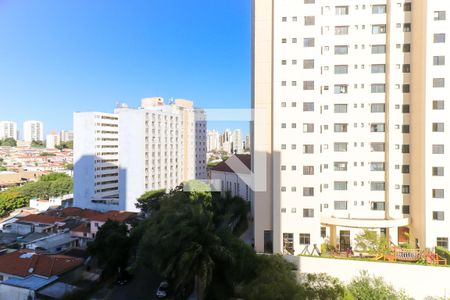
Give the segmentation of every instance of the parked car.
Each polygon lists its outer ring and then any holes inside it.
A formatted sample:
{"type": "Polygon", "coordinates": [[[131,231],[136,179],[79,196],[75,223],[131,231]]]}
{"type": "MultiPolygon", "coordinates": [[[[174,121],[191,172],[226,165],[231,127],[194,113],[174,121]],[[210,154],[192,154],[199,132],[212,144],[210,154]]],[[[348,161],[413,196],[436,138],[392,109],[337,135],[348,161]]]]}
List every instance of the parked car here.
{"type": "Polygon", "coordinates": [[[164,298],[168,296],[169,283],[166,281],[162,281],[159,286],[156,292],[156,296],[159,298],[164,298]]]}

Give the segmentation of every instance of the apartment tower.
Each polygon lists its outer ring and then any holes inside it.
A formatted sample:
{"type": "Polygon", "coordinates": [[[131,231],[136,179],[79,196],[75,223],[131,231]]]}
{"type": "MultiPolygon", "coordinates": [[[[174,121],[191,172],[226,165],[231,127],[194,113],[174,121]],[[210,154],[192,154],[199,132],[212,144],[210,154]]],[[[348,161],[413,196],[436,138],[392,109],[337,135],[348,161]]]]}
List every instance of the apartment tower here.
{"type": "MultiPolygon", "coordinates": [[[[252,147],[253,157],[265,156],[267,173],[266,189],[254,192],[255,243],[256,251],[299,254],[327,241],[343,250],[354,245],[354,236],[364,229],[374,230],[389,237],[394,244],[402,244],[410,238],[421,248],[430,248],[437,245],[447,247],[450,234],[450,156],[450,128],[448,113],[450,70],[445,56],[450,52],[449,40],[450,26],[447,15],[450,10],[450,1],[437,0],[254,0],[253,33],[253,102],[254,114],[252,147]]],[[[262,161],[253,161],[254,172],[258,172],[262,161]]]]}
{"type": "Polygon", "coordinates": [[[206,178],[206,121],[202,110],[194,109],[192,101],[179,99],[167,105],[161,97],[142,99],[140,108],[131,108],[124,104],[119,105],[112,113],[84,112],[74,113],[74,188],[75,206],[103,210],[119,210],[136,211],[136,199],[146,191],[162,189],[172,189],[184,181],[206,178]]]}
{"type": "Polygon", "coordinates": [[[12,138],[16,140],[18,140],[18,135],[17,124],[16,122],[8,121],[0,121],[0,140],[8,138],[12,138]]]}
{"type": "Polygon", "coordinates": [[[25,121],[23,125],[23,140],[27,142],[40,141],[44,142],[44,132],[43,123],[40,121],[36,121],[28,120],[30,121],[25,121]]]}

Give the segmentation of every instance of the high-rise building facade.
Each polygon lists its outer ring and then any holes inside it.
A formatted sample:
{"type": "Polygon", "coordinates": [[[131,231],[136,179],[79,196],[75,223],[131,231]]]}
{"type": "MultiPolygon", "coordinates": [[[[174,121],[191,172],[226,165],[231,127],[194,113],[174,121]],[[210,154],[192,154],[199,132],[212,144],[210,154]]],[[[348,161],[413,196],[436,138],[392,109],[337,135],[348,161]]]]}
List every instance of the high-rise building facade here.
{"type": "Polygon", "coordinates": [[[218,131],[216,130],[211,130],[207,132],[207,150],[208,152],[212,151],[216,151],[220,149],[220,135],[218,131]]]}
{"type": "Polygon", "coordinates": [[[18,136],[17,123],[12,121],[0,121],[0,140],[8,138],[12,138],[16,140],[18,140],[18,136]]]}
{"type": "Polygon", "coordinates": [[[232,153],[235,154],[242,154],[243,152],[243,144],[241,130],[239,129],[234,129],[231,136],[232,146],[232,153]]]}
{"type": "Polygon", "coordinates": [[[173,188],[185,181],[206,178],[206,123],[202,109],[194,109],[192,101],[178,99],[167,106],[162,98],[146,98],[141,101],[141,106],[137,109],[122,105],[115,109],[113,114],[90,112],[74,113],[74,194],[76,206],[104,210],[114,209],[132,211],[136,211],[136,199],[146,191],[173,188]]]}
{"type": "Polygon", "coordinates": [[[73,131],[69,131],[63,130],[60,133],[60,141],[62,142],[66,142],[73,141],[73,131]]]}
{"type": "MultiPolygon", "coordinates": [[[[446,113],[450,81],[446,56],[450,51],[448,14],[450,10],[450,2],[438,0],[362,0],[358,1],[342,0],[254,0],[253,65],[253,101],[254,115],[252,149],[254,159],[260,154],[266,155],[267,168],[266,191],[255,191],[255,246],[258,251],[299,254],[307,247],[327,242],[340,246],[342,251],[353,245],[354,236],[365,228],[385,234],[396,244],[404,242],[412,236],[419,247],[447,246],[450,235],[450,210],[448,185],[450,173],[450,161],[448,152],[450,137],[446,113]]],[[[255,173],[261,161],[252,163],[255,173]]]]}
{"type": "Polygon", "coordinates": [[[49,149],[55,149],[60,143],[60,135],[54,131],[46,135],[46,148],[49,149]]]}
{"type": "Polygon", "coordinates": [[[40,141],[44,142],[44,126],[42,122],[41,121],[37,121],[29,120],[30,121],[25,121],[23,125],[23,140],[27,142],[40,141]]]}

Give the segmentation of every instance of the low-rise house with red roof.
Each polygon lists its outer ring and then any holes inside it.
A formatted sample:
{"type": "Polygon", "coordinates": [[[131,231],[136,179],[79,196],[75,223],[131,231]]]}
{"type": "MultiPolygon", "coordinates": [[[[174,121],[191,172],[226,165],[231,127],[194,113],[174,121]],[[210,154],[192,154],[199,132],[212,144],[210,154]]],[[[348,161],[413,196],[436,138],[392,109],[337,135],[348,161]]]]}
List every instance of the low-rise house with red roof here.
{"type": "Polygon", "coordinates": [[[7,254],[0,255],[0,299],[26,299],[34,300],[39,291],[71,277],[75,278],[81,274],[81,268],[83,264],[83,259],[62,255],[50,255],[40,254],[27,249],[24,249],[7,254]]]}

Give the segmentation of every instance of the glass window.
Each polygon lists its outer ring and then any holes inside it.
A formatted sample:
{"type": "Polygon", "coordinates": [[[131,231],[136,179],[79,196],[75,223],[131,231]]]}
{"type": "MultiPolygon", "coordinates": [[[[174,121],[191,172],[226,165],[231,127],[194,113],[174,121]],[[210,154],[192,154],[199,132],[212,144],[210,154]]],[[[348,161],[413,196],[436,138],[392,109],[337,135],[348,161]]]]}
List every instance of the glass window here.
{"type": "Polygon", "coordinates": [[[373,103],[369,106],[371,107],[371,112],[374,113],[384,113],[385,111],[385,104],[383,103],[373,103]]]}
{"type": "Polygon", "coordinates": [[[402,193],[405,194],[409,194],[410,192],[410,186],[408,185],[402,185],[402,193]]]}
{"type": "Polygon", "coordinates": [[[349,31],[348,32],[349,26],[335,26],[335,35],[348,35],[349,31]]]}
{"type": "Polygon", "coordinates": [[[314,90],[314,81],[303,81],[303,90],[314,90]]]}
{"type": "Polygon", "coordinates": [[[304,38],[304,47],[314,47],[315,45],[315,39],[313,38],[304,38]]]}
{"type": "Polygon", "coordinates": [[[347,210],[347,201],[334,201],[334,209],[337,210],[347,210]]]}
{"type": "Polygon", "coordinates": [[[314,145],[310,144],[304,144],[303,147],[303,153],[307,154],[311,154],[314,153],[314,145]]]}
{"type": "Polygon", "coordinates": [[[385,171],[385,163],[383,162],[371,162],[370,165],[370,170],[373,171],[385,171]]]}
{"type": "Polygon", "coordinates": [[[303,61],[303,68],[306,69],[314,69],[314,60],[312,59],[306,59],[304,60],[303,61]]]}
{"type": "Polygon", "coordinates": [[[402,133],[409,133],[410,131],[410,126],[408,125],[402,125],[402,133]]]}
{"type": "Polygon", "coordinates": [[[445,56],[434,56],[433,59],[433,65],[445,65],[445,56]]]}
{"type": "Polygon", "coordinates": [[[348,50],[349,46],[345,45],[338,45],[336,46],[335,47],[335,54],[338,55],[344,55],[348,54],[348,50]]]}
{"type": "Polygon", "coordinates": [[[347,132],[348,130],[348,124],[346,123],[335,123],[334,126],[334,132],[347,132]]]}
{"type": "Polygon", "coordinates": [[[385,203],[383,202],[371,202],[371,210],[374,210],[381,211],[385,210],[385,203]]]}
{"type": "Polygon", "coordinates": [[[433,38],[434,43],[445,43],[445,33],[436,33],[438,34],[434,34],[434,40],[433,38]]]}
{"type": "Polygon", "coordinates": [[[435,198],[444,198],[444,189],[433,189],[432,192],[432,197],[435,198]]]}
{"type": "Polygon", "coordinates": [[[374,64],[372,65],[371,66],[371,73],[385,73],[385,64],[374,64]]]}
{"type": "Polygon", "coordinates": [[[445,87],[445,79],[443,78],[433,78],[433,87],[437,88],[441,88],[445,87]]]}
{"type": "Polygon", "coordinates": [[[407,144],[403,144],[402,147],[402,153],[408,153],[410,152],[409,145],[407,144]]]}
{"type": "Polygon", "coordinates": [[[444,154],[444,144],[433,144],[432,147],[432,153],[435,154],[444,154]]]}
{"type": "Polygon", "coordinates": [[[433,220],[439,220],[441,221],[445,219],[444,216],[444,211],[433,211],[433,220]]]}
{"type": "Polygon", "coordinates": [[[406,32],[411,32],[411,23],[404,23],[403,26],[403,31],[406,32]]]}
{"type": "Polygon", "coordinates": [[[314,187],[303,187],[303,196],[308,197],[310,196],[314,196],[314,187]]]}
{"type": "Polygon", "coordinates": [[[314,209],[313,209],[305,208],[307,209],[303,209],[303,217],[308,218],[313,218],[314,216],[314,209]]]}
{"type": "Polygon", "coordinates": [[[432,175],[435,176],[444,176],[444,167],[432,167],[432,175]]]}
{"type": "Polygon", "coordinates": [[[407,53],[411,51],[411,45],[409,44],[404,44],[403,47],[403,52],[407,53]]]}
{"type": "Polygon", "coordinates": [[[385,150],[385,143],[381,142],[373,142],[370,144],[371,148],[371,152],[384,152],[385,150]]]}
{"type": "Polygon", "coordinates": [[[386,25],[384,24],[378,24],[376,25],[372,25],[372,34],[381,34],[386,32],[386,25]]]}
{"type": "Polygon", "coordinates": [[[410,206],[408,205],[403,205],[402,208],[402,213],[405,214],[409,214],[410,212],[410,206]]]}
{"type": "Polygon", "coordinates": [[[386,5],[373,5],[372,8],[372,14],[385,14],[386,12],[386,5]]]}
{"type": "Polygon", "coordinates": [[[314,175],[314,166],[303,166],[303,175],[314,175]]]}
{"type": "Polygon", "coordinates": [[[334,151],[337,152],[347,152],[348,143],[342,142],[336,142],[338,143],[334,143],[334,151]]]}
{"type": "Polygon", "coordinates": [[[314,102],[304,102],[303,105],[303,111],[314,111],[314,102]]]}
{"type": "Polygon", "coordinates": [[[432,131],[435,132],[444,132],[444,123],[432,123],[432,131]]]}
{"type": "Polygon", "coordinates": [[[410,73],[411,67],[410,69],[410,64],[403,64],[402,69],[403,73],[410,73]]]}
{"type": "Polygon", "coordinates": [[[302,245],[310,245],[310,234],[308,233],[300,233],[299,236],[299,243],[302,245]]]}
{"type": "Polygon", "coordinates": [[[411,2],[406,2],[405,4],[404,2],[404,7],[403,7],[405,12],[411,11],[411,2]]]}
{"type": "Polygon", "coordinates": [[[382,54],[386,53],[386,45],[372,45],[371,48],[371,53],[374,54],[382,54]]]}
{"type": "Polygon", "coordinates": [[[406,104],[402,105],[402,113],[410,113],[410,106],[409,104],[406,104]]]}
{"type": "Polygon", "coordinates": [[[443,110],[444,108],[444,100],[433,100],[433,110],[443,110]]]}
{"type": "Polygon", "coordinates": [[[385,124],[383,123],[373,123],[370,125],[371,131],[372,132],[385,132],[385,124]]]}
{"type": "Polygon", "coordinates": [[[434,20],[437,21],[446,20],[446,11],[434,11],[434,20]]]}
{"type": "Polygon", "coordinates": [[[347,113],[347,104],[334,104],[334,112],[337,113],[347,113]]]}
{"type": "Polygon", "coordinates": [[[440,247],[442,247],[448,249],[448,238],[446,237],[437,237],[437,243],[436,245],[440,247]]]}
{"type": "Polygon", "coordinates": [[[314,123],[304,123],[303,126],[303,132],[306,133],[310,133],[314,132],[314,123]]]}
{"type": "Polygon", "coordinates": [[[336,84],[338,85],[334,85],[334,93],[337,94],[347,94],[348,92],[348,85],[344,84],[336,84]]]}
{"type": "Polygon", "coordinates": [[[371,191],[384,191],[385,189],[385,183],[383,182],[372,181],[370,184],[371,191]]]}
{"type": "Polygon", "coordinates": [[[408,165],[402,165],[402,173],[405,174],[409,174],[410,172],[410,166],[408,165]]]}
{"type": "Polygon", "coordinates": [[[347,171],[347,167],[348,163],[346,162],[334,162],[334,171],[347,171]]]}
{"type": "Polygon", "coordinates": [[[371,93],[384,93],[385,91],[385,84],[371,84],[371,93]]]}
{"type": "Polygon", "coordinates": [[[402,92],[405,93],[409,93],[410,91],[410,85],[408,84],[403,84],[402,87],[402,92]]]}
{"type": "Polygon", "coordinates": [[[307,26],[315,25],[315,16],[305,16],[304,19],[304,25],[307,26]]]}
{"type": "Polygon", "coordinates": [[[348,15],[349,13],[349,7],[347,6],[336,6],[335,9],[335,14],[338,15],[348,15]]]}
{"type": "Polygon", "coordinates": [[[347,181],[334,181],[334,190],[338,191],[347,190],[348,185],[347,181]]]}
{"type": "Polygon", "coordinates": [[[348,65],[335,65],[334,68],[334,73],[337,74],[348,74],[348,65]]]}

